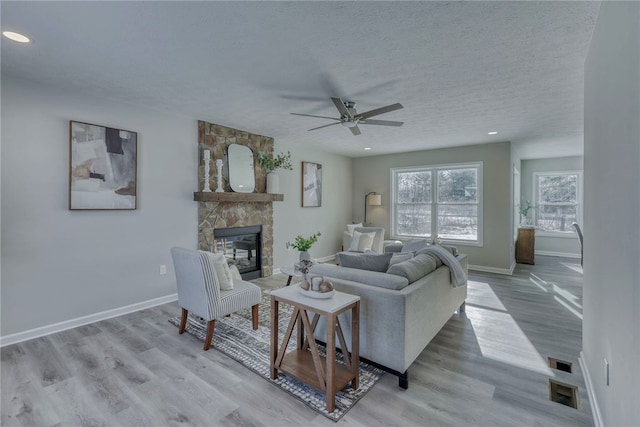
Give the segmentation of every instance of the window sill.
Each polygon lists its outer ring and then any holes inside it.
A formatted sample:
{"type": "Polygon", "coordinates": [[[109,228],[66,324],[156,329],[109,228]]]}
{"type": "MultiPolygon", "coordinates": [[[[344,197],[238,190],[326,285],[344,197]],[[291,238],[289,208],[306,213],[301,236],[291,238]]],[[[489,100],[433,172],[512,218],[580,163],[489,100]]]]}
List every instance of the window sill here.
{"type": "Polygon", "coordinates": [[[560,232],[536,231],[536,237],[558,238],[565,239],[578,239],[577,233],[573,232],[563,233],[560,232]]]}

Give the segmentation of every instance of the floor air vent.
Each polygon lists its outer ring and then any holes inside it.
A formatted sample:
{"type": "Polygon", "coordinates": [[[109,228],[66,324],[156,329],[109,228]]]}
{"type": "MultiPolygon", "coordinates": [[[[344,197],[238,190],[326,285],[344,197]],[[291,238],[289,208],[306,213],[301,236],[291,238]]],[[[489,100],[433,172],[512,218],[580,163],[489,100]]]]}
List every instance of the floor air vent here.
{"type": "Polygon", "coordinates": [[[572,373],[572,363],[570,362],[565,361],[549,357],[548,359],[549,361],[549,365],[551,368],[570,373],[572,373]]]}
{"type": "Polygon", "coordinates": [[[573,408],[578,409],[578,391],[577,387],[558,382],[550,379],[549,381],[550,385],[550,400],[573,408]]]}

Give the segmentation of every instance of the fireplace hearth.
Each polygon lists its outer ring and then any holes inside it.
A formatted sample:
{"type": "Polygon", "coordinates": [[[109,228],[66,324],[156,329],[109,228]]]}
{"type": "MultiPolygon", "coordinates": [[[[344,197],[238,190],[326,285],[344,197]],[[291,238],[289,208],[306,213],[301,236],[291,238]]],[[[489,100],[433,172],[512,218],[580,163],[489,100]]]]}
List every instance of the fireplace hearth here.
{"type": "Polygon", "coordinates": [[[262,225],[253,226],[224,228],[218,228],[214,229],[214,239],[213,252],[224,254],[227,259],[228,263],[236,265],[244,280],[249,280],[261,277],[262,239],[262,225]]]}

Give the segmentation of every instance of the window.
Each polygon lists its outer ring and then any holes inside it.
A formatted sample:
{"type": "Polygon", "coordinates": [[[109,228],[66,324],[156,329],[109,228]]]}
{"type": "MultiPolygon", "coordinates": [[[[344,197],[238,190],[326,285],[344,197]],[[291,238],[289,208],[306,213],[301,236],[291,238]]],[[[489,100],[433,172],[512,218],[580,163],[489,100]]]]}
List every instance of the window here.
{"type": "Polygon", "coordinates": [[[431,237],[437,235],[445,240],[481,244],[481,210],[482,163],[471,163],[469,164],[429,166],[391,169],[393,198],[392,221],[392,235],[398,237],[431,237]]]}
{"type": "Polygon", "coordinates": [[[556,233],[574,233],[572,222],[580,222],[581,214],[581,172],[546,172],[542,173],[534,173],[534,191],[536,202],[535,224],[541,232],[556,233]]]}

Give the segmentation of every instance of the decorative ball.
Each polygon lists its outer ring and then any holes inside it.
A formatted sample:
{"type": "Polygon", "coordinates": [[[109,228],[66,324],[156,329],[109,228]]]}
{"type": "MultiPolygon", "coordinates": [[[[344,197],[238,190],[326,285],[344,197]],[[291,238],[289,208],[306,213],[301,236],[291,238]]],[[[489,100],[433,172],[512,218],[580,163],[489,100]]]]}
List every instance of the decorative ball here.
{"type": "Polygon", "coordinates": [[[334,287],[333,285],[330,281],[326,280],[324,280],[321,284],[320,283],[319,292],[324,293],[330,292],[333,291],[334,287]]]}

